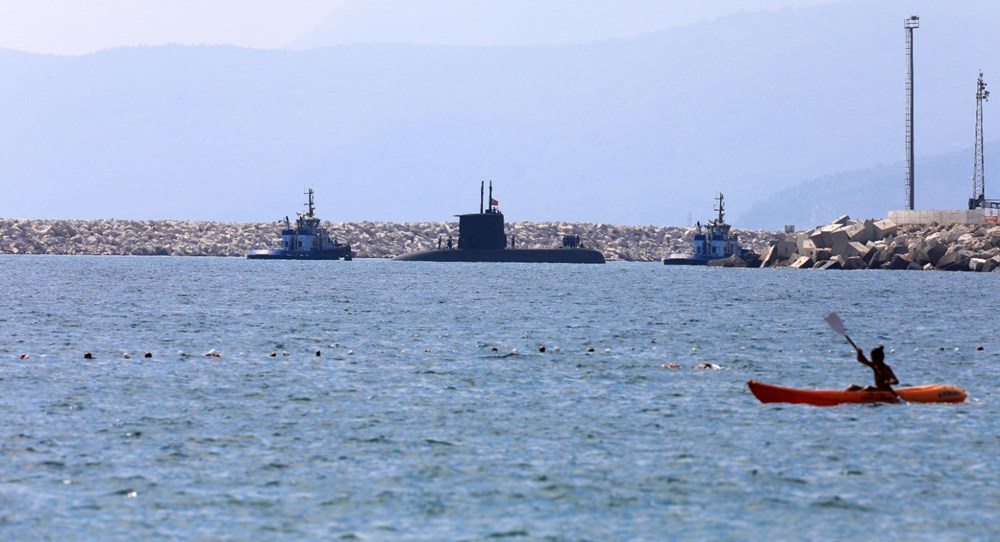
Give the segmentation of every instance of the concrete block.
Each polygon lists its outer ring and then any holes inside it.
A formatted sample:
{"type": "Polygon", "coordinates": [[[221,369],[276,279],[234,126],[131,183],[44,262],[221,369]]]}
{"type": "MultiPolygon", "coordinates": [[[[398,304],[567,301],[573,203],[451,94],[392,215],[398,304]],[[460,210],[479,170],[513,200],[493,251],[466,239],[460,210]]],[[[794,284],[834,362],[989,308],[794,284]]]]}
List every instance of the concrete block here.
{"type": "Polygon", "coordinates": [[[870,220],[866,220],[862,222],[857,222],[847,227],[846,231],[850,241],[862,243],[867,243],[873,240],[874,228],[874,223],[870,220]]]}
{"type": "Polygon", "coordinates": [[[843,226],[848,225],[850,222],[850,216],[848,215],[842,215],[842,216],[833,221],[831,224],[835,224],[843,226]]]}
{"type": "Polygon", "coordinates": [[[885,239],[885,238],[896,234],[898,227],[896,223],[887,219],[877,221],[873,225],[873,234],[875,239],[885,239]]]}
{"type": "Polygon", "coordinates": [[[858,270],[867,269],[868,265],[861,258],[857,256],[852,256],[845,259],[843,265],[842,263],[842,268],[846,270],[858,270]]]}
{"type": "Polygon", "coordinates": [[[773,266],[777,262],[777,257],[775,253],[775,246],[773,245],[764,250],[764,251],[760,258],[760,266],[761,268],[773,266]]]}
{"type": "Polygon", "coordinates": [[[807,268],[812,268],[814,261],[808,256],[800,256],[792,262],[789,267],[798,269],[807,268]]]}
{"type": "Polygon", "coordinates": [[[817,269],[826,270],[838,270],[843,269],[842,263],[836,259],[832,259],[824,262],[819,262],[817,269]]]}
{"type": "Polygon", "coordinates": [[[827,247],[831,249],[836,254],[844,254],[847,246],[850,241],[846,228],[840,228],[832,231],[826,232],[827,240],[827,247]]]}
{"type": "Polygon", "coordinates": [[[828,248],[822,248],[818,249],[814,249],[811,253],[806,253],[812,256],[815,261],[819,262],[823,261],[830,260],[834,255],[832,250],[828,248]]]}
{"type": "Polygon", "coordinates": [[[775,256],[779,259],[785,259],[789,258],[796,253],[797,248],[796,243],[785,240],[779,240],[774,244],[775,256]]]}
{"type": "Polygon", "coordinates": [[[870,261],[871,255],[875,251],[874,246],[866,245],[859,242],[852,241],[847,244],[843,253],[846,257],[856,256],[867,262],[870,261]]]}
{"type": "Polygon", "coordinates": [[[813,244],[814,248],[828,248],[826,239],[825,234],[821,229],[816,229],[809,232],[808,237],[813,244]]]}
{"type": "Polygon", "coordinates": [[[809,254],[813,252],[816,248],[814,242],[809,238],[805,236],[800,236],[797,241],[797,247],[796,251],[800,254],[809,254]]]}
{"type": "Polygon", "coordinates": [[[986,265],[987,259],[974,257],[969,259],[969,270],[976,272],[980,272],[984,270],[986,265]]]}

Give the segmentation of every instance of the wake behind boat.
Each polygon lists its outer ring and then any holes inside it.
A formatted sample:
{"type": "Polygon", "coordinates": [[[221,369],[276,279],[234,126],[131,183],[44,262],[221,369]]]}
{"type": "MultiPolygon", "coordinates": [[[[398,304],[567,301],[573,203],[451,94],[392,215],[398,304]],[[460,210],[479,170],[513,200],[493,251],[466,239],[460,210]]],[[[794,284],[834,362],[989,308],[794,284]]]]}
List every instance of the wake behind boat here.
{"type": "Polygon", "coordinates": [[[247,259],[284,259],[307,260],[335,260],[339,259],[352,260],[353,256],[350,244],[339,243],[336,238],[331,239],[328,230],[320,226],[320,219],[315,216],[314,193],[311,187],[306,193],[308,197],[305,213],[297,213],[297,219],[293,227],[286,215],[284,222],[284,227],[281,233],[282,239],[280,249],[264,249],[252,250],[246,255],[247,259]]]}

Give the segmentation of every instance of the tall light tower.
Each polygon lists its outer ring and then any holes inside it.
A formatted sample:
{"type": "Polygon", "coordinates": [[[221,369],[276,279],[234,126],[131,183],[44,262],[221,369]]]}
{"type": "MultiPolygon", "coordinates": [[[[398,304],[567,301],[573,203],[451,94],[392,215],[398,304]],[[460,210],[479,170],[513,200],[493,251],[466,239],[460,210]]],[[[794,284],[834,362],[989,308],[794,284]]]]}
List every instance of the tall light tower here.
{"type": "Polygon", "coordinates": [[[969,201],[969,209],[975,209],[981,207],[986,208],[984,173],[983,138],[983,117],[982,108],[983,102],[988,101],[989,92],[986,88],[986,84],[983,79],[983,73],[980,71],[977,85],[976,102],[977,100],[976,117],[976,135],[974,156],[973,190],[972,197],[969,201]]]}
{"type": "Polygon", "coordinates": [[[914,145],[913,122],[914,113],[913,96],[913,29],[919,28],[919,17],[915,15],[903,20],[906,37],[906,61],[907,65],[906,82],[907,105],[906,116],[906,197],[905,210],[914,210],[914,145]]]}

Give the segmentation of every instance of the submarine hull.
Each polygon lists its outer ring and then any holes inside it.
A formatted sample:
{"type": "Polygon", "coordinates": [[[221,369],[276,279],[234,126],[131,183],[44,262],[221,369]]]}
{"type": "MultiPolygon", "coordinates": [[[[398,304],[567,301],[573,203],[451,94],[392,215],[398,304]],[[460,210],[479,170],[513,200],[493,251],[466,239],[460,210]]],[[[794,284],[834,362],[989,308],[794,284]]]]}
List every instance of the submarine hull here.
{"type": "Polygon", "coordinates": [[[554,248],[552,249],[476,249],[430,250],[411,253],[398,256],[392,259],[399,261],[463,262],[514,263],[582,263],[598,264],[605,263],[605,258],[599,251],[579,248],[554,248]]]}

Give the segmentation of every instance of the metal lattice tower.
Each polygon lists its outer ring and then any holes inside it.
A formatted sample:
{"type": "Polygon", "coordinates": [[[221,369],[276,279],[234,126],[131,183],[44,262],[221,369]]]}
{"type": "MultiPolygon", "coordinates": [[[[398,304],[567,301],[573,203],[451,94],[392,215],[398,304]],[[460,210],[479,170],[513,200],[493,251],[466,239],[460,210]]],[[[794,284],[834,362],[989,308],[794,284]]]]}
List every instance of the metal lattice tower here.
{"type": "Polygon", "coordinates": [[[974,158],[973,187],[972,197],[969,202],[969,208],[973,209],[981,207],[986,208],[984,173],[983,132],[983,115],[982,110],[983,102],[988,101],[989,92],[986,88],[986,84],[983,79],[983,74],[981,71],[978,76],[976,99],[977,103],[976,112],[976,134],[974,158]]]}
{"type": "Polygon", "coordinates": [[[905,210],[914,210],[914,134],[913,75],[913,29],[919,27],[919,17],[915,15],[903,20],[906,37],[906,62],[907,66],[906,79],[907,106],[906,113],[906,180],[906,195],[905,210]]]}

